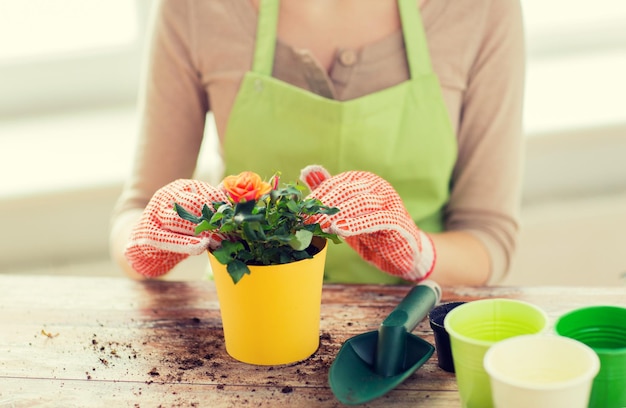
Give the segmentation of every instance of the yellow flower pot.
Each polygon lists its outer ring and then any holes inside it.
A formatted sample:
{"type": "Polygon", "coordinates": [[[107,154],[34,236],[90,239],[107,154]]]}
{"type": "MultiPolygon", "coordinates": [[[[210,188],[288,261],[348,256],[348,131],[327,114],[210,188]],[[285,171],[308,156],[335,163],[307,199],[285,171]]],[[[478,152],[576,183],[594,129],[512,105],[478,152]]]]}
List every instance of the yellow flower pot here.
{"type": "Polygon", "coordinates": [[[238,283],[234,284],[224,265],[220,264],[209,251],[209,258],[214,277],[220,306],[226,349],[230,356],[245,363],[260,365],[275,365],[288,364],[306,359],[316,351],[319,345],[320,310],[324,268],[327,248],[326,240],[320,240],[316,245],[322,250],[312,258],[288,264],[261,266],[250,266],[250,274],[245,275],[238,283]]]}

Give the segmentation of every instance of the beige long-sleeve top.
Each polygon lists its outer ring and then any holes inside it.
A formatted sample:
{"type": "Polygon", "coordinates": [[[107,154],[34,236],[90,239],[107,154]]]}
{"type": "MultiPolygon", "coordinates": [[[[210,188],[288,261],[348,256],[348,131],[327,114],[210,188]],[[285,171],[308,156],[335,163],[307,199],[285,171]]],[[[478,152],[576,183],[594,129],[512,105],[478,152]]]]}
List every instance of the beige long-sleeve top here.
{"type": "MultiPolygon", "coordinates": [[[[429,0],[421,10],[434,69],[440,80],[444,98],[458,141],[458,158],[451,182],[451,196],[445,210],[445,229],[468,231],[480,239],[487,248],[491,262],[491,284],[500,280],[509,268],[516,243],[523,143],[521,130],[524,76],[524,44],[519,0],[429,0]]],[[[174,179],[192,177],[203,136],[207,111],[213,112],[219,138],[223,137],[230,112],[243,76],[251,67],[256,32],[257,12],[249,0],[162,0],[155,10],[151,42],[140,101],[141,125],[134,168],[114,211],[113,224],[124,222],[124,215],[144,208],[155,191],[174,179]]],[[[317,64],[308,51],[293,48],[278,38],[273,77],[330,98],[348,100],[387,88],[409,78],[402,33],[397,33],[360,49],[338,50],[334,64],[328,72],[317,64]]]]}

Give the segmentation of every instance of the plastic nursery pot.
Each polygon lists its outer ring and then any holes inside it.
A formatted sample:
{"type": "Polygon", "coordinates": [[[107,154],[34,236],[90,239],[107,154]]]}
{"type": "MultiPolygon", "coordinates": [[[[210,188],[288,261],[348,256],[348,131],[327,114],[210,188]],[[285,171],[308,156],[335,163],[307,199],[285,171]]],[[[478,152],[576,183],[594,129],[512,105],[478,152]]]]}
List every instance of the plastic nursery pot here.
{"type": "Polygon", "coordinates": [[[574,310],[560,317],[556,322],[555,329],[557,334],[577,340],[592,348],[600,358],[600,370],[593,383],[589,407],[594,408],[626,408],[626,308],[614,306],[591,306],[574,310]]]}
{"type": "Polygon", "coordinates": [[[541,309],[529,303],[512,299],[491,298],[468,302],[455,308],[448,313],[444,320],[444,325],[450,337],[457,384],[463,408],[489,408],[493,406],[492,394],[490,384],[490,379],[483,366],[484,355],[491,346],[502,340],[516,336],[527,334],[536,334],[542,332],[547,328],[548,320],[547,314],[541,309]]]}
{"type": "Polygon", "coordinates": [[[444,326],[444,320],[447,314],[453,309],[465,303],[466,302],[451,302],[438,305],[428,315],[430,326],[433,331],[438,362],[438,366],[442,369],[448,372],[455,372],[454,365],[450,343],[450,337],[444,326]]]}
{"type": "Polygon", "coordinates": [[[490,377],[494,407],[519,408],[587,408],[591,390],[592,382],[600,367],[599,358],[591,348],[578,341],[566,337],[554,335],[537,334],[517,336],[496,343],[486,353],[483,361],[485,369],[490,377]]]}
{"type": "Polygon", "coordinates": [[[313,244],[322,249],[312,258],[286,264],[262,266],[250,266],[250,274],[245,275],[238,283],[234,284],[224,265],[220,264],[210,252],[209,259],[215,281],[224,332],[226,352],[232,357],[242,362],[259,365],[278,365],[292,363],[306,359],[314,353],[319,346],[320,313],[324,268],[327,250],[327,241],[314,239],[313,244]]]}

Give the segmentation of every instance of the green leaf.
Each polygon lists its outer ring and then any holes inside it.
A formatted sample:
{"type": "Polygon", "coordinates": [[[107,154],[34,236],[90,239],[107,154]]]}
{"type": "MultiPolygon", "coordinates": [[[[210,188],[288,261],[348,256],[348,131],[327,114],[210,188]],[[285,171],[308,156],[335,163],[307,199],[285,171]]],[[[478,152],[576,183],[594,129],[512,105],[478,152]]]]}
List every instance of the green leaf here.
{"type": "Polygon", "coordinates": [[[296,260],[293,255],[295,254],[295,252],[287,253],[286,253],[283,251],[282,251],[278,253],[279,261],[280,264],[284,264],[292,262],[296,260]]]}
{"type": "Polygon", "coordinates": [[[319,212],[328,215],[333,215],[339,212],[341,210],[338,208],[334,207],[330,207],[322,206],[319,212]]]}
{"type": "Polygon", "coordinates": [[[265,234],[259,222],[247,222],[243,224],[243,231],[245,235],[249,241],[262,241],[266,240],[265,234]]]}
{"type": "Polygon", "coordinates": [[[310,244],[313,237],[313,233],[309,231],[305,230],[299,230],[290,238],[289,244],[294,250],[299,251],[305,250],[310,244]]]}
{"type": "Polygon", "coordinates": [[[237,225],[233,223],[224,223],[219,229],[219,231],[226,234],[237,230],[237,225]]]}
{"type": "Polygon", "coordinates": [[[195,224],[199,224],[202,220],[202,217],[198,217],[193,214],[181,206],[176,203],[174,203],[174,209],[181,218],[185,220],[189,221],[195,224]]]}
{"type": "Polygon", "coordinates": [[[207,204],[204,204],[202,208],[202,214],[203,218],[207,219],[211,219],[213,215],[213,212],[207,204]]]}
{"type": "Polygon", "coordinates": [[[222,248],[217,249],[212,252],[214,257],[216,258],[218,262],[224,265],[226,265],[233,260],[232,254],[228,251],[224,251],[222,246],[222,248]]]}
{"type": "Polygon", "coordinates": [[[212,252],[216,259],[222,264],[227,265],[233,260],[234,260],[238,252],[245,249],[241,242],[233,242],[225,240],[221,242],[221,247],[217,248],[212,252]]]}
{"type": "Polygon", "coordinates": [[[242,279],[245,274],[250,274],[248,266],[244,263],[238,260],[234,260],[227,264],[227,271],[231,277],[235,285],[242,279]]]}
{"type": "Polygon", "coordinates": [[[332,240],[334,244],[341,244],[343,241],[340,237],[335,234],[328,234],[324,233],[323,235],[320,235],[321,237],[326,238],[332,240]]]}
{"type": "Polygon", "coordinates": [[[213,204],[215,209],[216,209],[215,213],[231,213],[234,211],[233,207],[229,204],[225,202],[214,202],[213,204]]]}
{"type": "Polygon", "coordinates": [[[334,244],[339,244],[343,242],[343,241],[340,237],[335,234],[332,234],[323,232],[319,224],[310,224],[306,226],[312,226],[313,228],[312,232],[314,236],[317,236],[323,238],[332,240],[334,244]]]}
{"type": "Polygon", "coordinates": [[[243,224],[247,222],[260,222],[264,220],[264,216],[261,214],[239,213],[234,216],[233,219],[237,224],[243,224]]]}
{"type": "Polygon", "coordinates": [[[208,231],[213,230],[216,228],[210,224],[207,220],[202,220],[196,227],[194,232],[197,235],[205,231],[208,231]]]}
{"type": "Polygon", "coordinates": [[[237,252],[237,259],[247,264],[250,261],[256,260],[254,256],[251,252],[244,249],[237,252]]]}
{"type": "Polygon", "coordinates": [[[225,218],[225,214],[222,212],[215,212],[209,219],[209,221],[210,223],[215,225],[216,224],[220,221],[225,218]]]}
{"type": "Polygon", "coordinates": [[[246,201],[238,203],[235,206],[235,214],[252,214],[256,204],[257,203],[253,200],[249,201],[246,201]]]}
{"type": "Polygon", "coordinates": [[[313,257],[308,253],[308,252],[303,250],[304,251],[296,251],[292,253],[294,261],[300,261],[298,260],[309,259],[313,257]]]}
{"type": "Polygon", "coordinates": [[[300,207],[295,201],[291,200],[287,202],[287,207],[291,212],[295,213],[299,213],[300,211],[300,207]]]}

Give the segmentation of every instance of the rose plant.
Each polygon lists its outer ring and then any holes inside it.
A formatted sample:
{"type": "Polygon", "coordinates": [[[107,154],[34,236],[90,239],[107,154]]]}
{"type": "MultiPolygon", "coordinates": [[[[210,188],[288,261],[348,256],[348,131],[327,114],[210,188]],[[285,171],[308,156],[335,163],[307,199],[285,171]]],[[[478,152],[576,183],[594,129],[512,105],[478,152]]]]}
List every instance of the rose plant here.
{"type": "Polygon", "coordinates": [[[196,216],[175,202],[174,208],[180,217],[197,225],[195,229],[196,235],[208,230],[217,234],[223,238],[220,246],[211,252],[221,264],[227,265],[227,271],[235,284],[250,271],[247,265],[268,265],[283,264],[310,258],[318,251],[311,243],[314,236],[320,237],[337,243],[341,240],[334,234],[325,233],[317,222],[311,222],[311,216],[336,214],[340,209],[326,206],[320,200],[304,196],[305,187],[298,184],[289,184],[279,187],[279,174],[275,174],[268,183],[254,172],[246,171],[239,174],[226,177],[219,186],[228,196],[228,202],[219,202],[205,203],[200,216],[196,216]]]}

